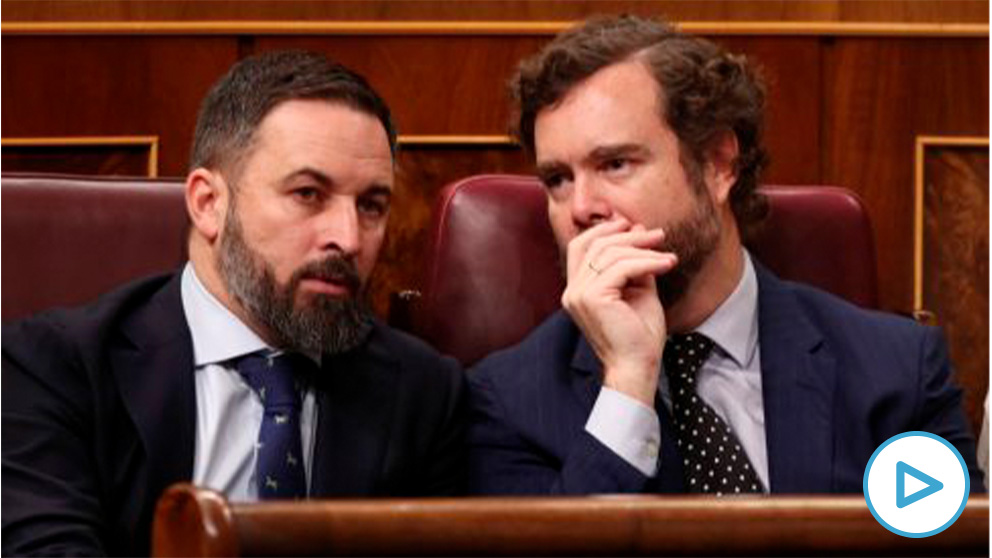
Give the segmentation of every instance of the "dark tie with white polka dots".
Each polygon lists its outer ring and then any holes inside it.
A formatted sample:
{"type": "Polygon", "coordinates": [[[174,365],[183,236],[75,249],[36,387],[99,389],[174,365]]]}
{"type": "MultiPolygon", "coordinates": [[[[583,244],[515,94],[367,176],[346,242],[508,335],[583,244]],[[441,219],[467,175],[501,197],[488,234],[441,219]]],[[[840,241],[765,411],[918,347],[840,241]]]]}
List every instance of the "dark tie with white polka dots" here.
{"type": "Polygon", "coordinates": [[[696,392],[696,375],[713,348],[714,342],[700,333],[670,335],[667,342],[663,358],[673,402],[673,416],[679,449],[683,457],[686,486],[689,492],[715,494],[719,496],[726,494],[761,492],[761,483],[739,441],[729,426],[696,392]]]}
{"type": "Polygon", "coordinates": [[[296,384],[297,376],[295,371],[300,371],[313,363],[301,355],[284,353],[275,356],[258,352],[239,359],[236,367],[250,386],[258,393],[264,408],[264,414],[258,438],[258,448],[255,474],[259,499],[297,499],[306,497],[307,489],[302,450],[300,419],[300,395],[296,384]]]}

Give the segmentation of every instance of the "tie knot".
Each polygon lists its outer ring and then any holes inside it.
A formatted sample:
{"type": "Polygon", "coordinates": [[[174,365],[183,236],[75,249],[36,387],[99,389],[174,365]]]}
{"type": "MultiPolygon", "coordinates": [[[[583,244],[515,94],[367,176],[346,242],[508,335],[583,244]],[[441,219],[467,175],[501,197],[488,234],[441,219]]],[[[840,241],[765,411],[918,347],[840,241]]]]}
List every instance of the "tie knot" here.
{"type": "Polygon", "coordinates": [[[706,336],[696,332],[685,334],[674,334],[670,336],[666,344],[663,357],[665,370],[669,377],[676,383],[693,383],[696,374],[709,355],[714,346],[714,342],[706,336]]]}
{"type": "Polygon", "coordinates": [[[258,393],[264,408],[298,408],[300,404],[298,381],[301,374],[305,372],[310,363],[306,357],[293,353],[274,354],[268,351],[252,353],[237,360],[237,369],[251,388],[258,393]]]}

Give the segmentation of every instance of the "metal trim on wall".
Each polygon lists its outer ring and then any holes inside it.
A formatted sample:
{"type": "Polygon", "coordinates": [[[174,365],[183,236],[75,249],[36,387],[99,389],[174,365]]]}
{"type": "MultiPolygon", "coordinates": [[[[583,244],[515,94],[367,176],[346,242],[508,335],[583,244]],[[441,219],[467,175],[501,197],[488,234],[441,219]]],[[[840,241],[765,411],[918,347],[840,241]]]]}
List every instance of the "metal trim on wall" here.
{"type": "MultiPolygon", "coordinates": [[[[60,22],[2,22],[0,32],[13,35],[296,35],[495,35],[551,36],[573,25],[573,21],[286,21],[64,21],[60,22]]],[[[863,22],[687,21],[677,24],[682,29],[691,33],[715,36],[756,35],[805,36],[885,36],[908,37],[989,37],[989,25],[966,23],[867,23],[863,22]]]]}
{"type": "Polygon", "coordinates": [[[422,147],[441,146],[445,147],[458,146],[510,147],[517,147],[516,143],[510,136],[504,135],[453,135],[445,134],[443,135],[399,135],[398,142],[401,146],[410,147],[422,147]]]}

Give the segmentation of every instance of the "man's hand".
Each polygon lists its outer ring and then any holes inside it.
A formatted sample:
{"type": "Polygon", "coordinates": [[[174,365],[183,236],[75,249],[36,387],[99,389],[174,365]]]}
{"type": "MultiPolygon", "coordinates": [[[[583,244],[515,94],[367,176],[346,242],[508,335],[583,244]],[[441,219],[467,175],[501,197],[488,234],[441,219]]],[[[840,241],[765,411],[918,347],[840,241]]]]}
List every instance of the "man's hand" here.
{"type": "Polygon", "coordinates": [[[631,226],[625,219],[599,223],[573,239],[568,245],[567,258],[568,266],[567,287],[562,296],[562,305],[584,333],[604,367],[604,386],[614,389],[653,407],[666,332],[665,314],[658,297],[655,277],[668,272],[678,263],[675,253],[656,251],[665,235],[661,229],[648,230],[639,224],[631,226]]]}

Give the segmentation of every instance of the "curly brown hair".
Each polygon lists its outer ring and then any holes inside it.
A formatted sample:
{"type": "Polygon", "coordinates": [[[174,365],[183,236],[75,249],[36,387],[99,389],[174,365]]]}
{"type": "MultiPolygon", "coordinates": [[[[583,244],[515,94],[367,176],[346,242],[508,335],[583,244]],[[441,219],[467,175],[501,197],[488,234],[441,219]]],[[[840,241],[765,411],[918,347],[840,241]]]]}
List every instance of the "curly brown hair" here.
{"type": "Polygon", "coordinates": [[[745,234],[767,214],[767,201],[757,190],[760,173],[769,160],[762,143],[765,86],[757,70],[744,56],[733,55],[710,41],[682,33],[669,24],[629,15],[593,18],[559,35],[539,53],[521,62],[510,88],[519,113],[513,132],[527,151],[534,156],[534,125],[539,112],[558,103],[578,84],[605,67],[637,57],[643,59],[660,87],[661,115],[679,139],[680,157],[690,174],[698,174],[706,160],[713,142],[722,132],[731,131],[736,135],[740,152],[734,163],[737,179],[729,198],[739,228],[745,234]]]}

